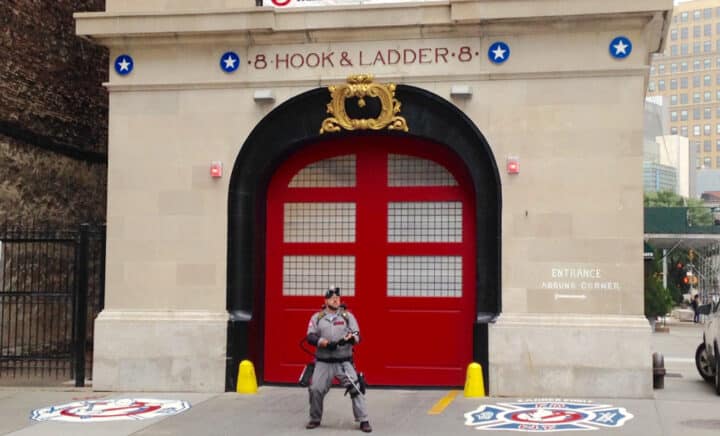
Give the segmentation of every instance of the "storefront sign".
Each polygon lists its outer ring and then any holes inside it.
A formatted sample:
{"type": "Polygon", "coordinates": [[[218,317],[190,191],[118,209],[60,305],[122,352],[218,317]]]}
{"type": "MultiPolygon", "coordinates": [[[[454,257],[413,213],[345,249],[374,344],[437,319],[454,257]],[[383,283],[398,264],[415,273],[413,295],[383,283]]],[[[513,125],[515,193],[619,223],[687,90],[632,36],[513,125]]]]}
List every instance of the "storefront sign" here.
{"type": "Polygon", "coordinates": [[[480,44],[474,46],[468,45],[453,45],[411,46],[399,48],[367,48],[367,43],[357,48],[349,47],[330,49],[303,51],[282,50],[264,50],[254,53],[250,53],[248,64],[251,70],[271,71],[320,70],[337,68],[344,69],[352,69],[372,67],[418,66],[427,65],[453,66],[467,64],[479,58],[481,53],[480,44]]]}
{"type": "Polygon", "coordinates": [[[597,430],[601,428],[609,428],[620,427],[634,417],[626,409],[607,405],[596,405],[589,402],[574,400],[551,400],[541,399],[491,405],[484,405],[471,412],[465,413],[465,425],[473,427],[477,430],[499,431],[542,432],[597,430]]]}
{"type": "Polygon", "coordinates": [[[592,291],[595,290],[621,290],[620,282],[615,281],[608,277],[602,269],[597,267],[551,267],[548,275],[540,284],[539,289],[592,291]]]}

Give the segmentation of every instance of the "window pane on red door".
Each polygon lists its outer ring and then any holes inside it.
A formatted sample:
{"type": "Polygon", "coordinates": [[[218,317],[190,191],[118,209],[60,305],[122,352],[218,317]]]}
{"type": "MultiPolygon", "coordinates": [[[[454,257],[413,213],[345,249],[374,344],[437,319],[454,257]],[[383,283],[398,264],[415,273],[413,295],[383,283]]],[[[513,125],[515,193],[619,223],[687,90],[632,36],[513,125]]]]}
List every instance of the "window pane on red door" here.
{"type": "Polygon", "coordinates": [[[345,155],[326,159],[316,162],[310,164],[298,172],[289,183],[289,187],[352,187],[356,185],[356,155],[345,155]]]}
{"type": "Polygon", "coordinates": [[[389,256],[387,264],[387,295],[395,297],[452,297],[457,298],[462,297],[462,257],[458,256],[389,256]]]}
{"type": "Polygon", "coordinates": [[[406,155],[390,154],[388,158],[388,186],[457,186],[457,182],[450,172],[442,166],[430,160],[406,155]]]}
{"type": "Polygon", "coordinates": [[[284,242],[288,243],[313,242],[354,242],[356,227],[356,203],[343,203],[339,202],[323,203],[284,203],[284,242]]]}
{"type": "Polygon", "coordinates": [[[462,242],[462,202],[389,202],[388,207],[388,242],[462,242]]]}
{"type": "Polygon", "coordinates": [[[340,287],[344,296],[352,296],[355,292],[355,256],[283,256],[283,296],[322,296],[329,285],[335,285],[340,287]]]}

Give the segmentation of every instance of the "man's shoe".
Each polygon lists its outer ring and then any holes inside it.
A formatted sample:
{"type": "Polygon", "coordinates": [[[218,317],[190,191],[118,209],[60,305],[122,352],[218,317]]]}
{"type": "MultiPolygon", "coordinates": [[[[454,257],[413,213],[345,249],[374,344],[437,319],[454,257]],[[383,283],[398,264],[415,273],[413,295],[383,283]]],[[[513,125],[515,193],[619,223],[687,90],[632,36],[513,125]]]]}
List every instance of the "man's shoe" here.
{"type": "Polygon", "coordinates": [[[305,429],[313,429],[320,426],[320,422],[318,421],[309,421],[306,425],[305,429]]]}
{"type": "Polygon", "coordinates": [[[360,430],[367,433],[372,432],[372,428],[369,422],[370,421],[362,421],[360,424],[360,430]]]}

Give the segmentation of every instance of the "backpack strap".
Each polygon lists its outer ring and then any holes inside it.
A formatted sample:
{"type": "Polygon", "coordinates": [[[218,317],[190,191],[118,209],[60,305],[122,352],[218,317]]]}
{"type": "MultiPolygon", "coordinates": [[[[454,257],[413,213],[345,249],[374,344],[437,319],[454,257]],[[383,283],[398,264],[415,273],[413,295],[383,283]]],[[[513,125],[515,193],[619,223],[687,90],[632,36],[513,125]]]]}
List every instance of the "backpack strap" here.
{"type": "MultiPolygon", "coordinates": [[[[350,313],[345,310],[345,306],[343,304],[343,309],[339,311],[339,315],[344,319],[347,325],[349,325],[350,315],[350,313]]],[[[316,317],[316,322],[318,322],[326,316],[326,312],[324,310],[319,312],[318,312],[313,316],[316,317]]]]}

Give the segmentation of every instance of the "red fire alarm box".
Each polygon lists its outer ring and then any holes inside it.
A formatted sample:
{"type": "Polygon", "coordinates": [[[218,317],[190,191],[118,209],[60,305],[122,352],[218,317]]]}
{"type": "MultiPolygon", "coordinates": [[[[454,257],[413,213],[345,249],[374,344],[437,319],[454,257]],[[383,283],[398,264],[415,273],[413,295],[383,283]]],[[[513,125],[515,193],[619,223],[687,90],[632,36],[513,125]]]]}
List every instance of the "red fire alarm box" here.
{"type": "Polygon", "coordinates": [[[509,156],[507,159],[507,173],[510,174],[519,174],[519,158],[515,156],[509,156]]]}
{"type": "Polygon", "coordinates": [[[210,174],[212,178],[218,178],[222,177],[222,162],[218,161],[214,161],[212,162],[211,163],[210,170],[210,174]]]}

